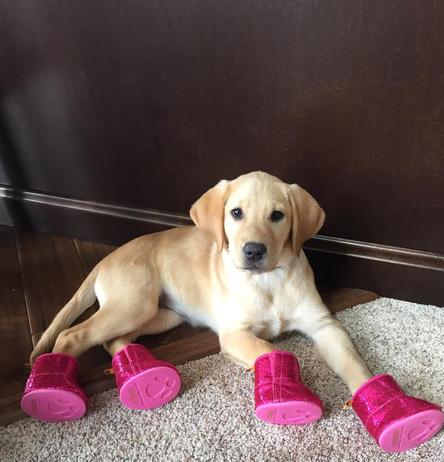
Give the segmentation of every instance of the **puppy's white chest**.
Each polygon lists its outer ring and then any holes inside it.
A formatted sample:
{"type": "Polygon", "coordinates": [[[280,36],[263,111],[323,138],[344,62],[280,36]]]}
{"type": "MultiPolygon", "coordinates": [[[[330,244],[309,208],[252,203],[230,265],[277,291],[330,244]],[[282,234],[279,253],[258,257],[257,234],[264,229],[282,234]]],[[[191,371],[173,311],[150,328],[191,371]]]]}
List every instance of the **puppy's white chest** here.
{"type": "Polygon", "coordinates": [[[254,296],[250,297],[249,316],[251,329],[254,334],[262,338],[270,338],[276,336],[285,331],[288,325],[289,317],[288,308],[289,304],[285,299],[285,285],[286,275],[284,271],[277,270],[272,274],[267,274],[261,277],[255,284],[254,296]]]}
{"type": "Polygon", "coordinates": [[[253,321],[251,329],[258,336],[262,338],[269,338],[277,336],[286,330],[288,319],[285,312],[277,304],[273,303],[270,306],[262,308],[261,313],[257,313],[257,317],[253,321]]]}

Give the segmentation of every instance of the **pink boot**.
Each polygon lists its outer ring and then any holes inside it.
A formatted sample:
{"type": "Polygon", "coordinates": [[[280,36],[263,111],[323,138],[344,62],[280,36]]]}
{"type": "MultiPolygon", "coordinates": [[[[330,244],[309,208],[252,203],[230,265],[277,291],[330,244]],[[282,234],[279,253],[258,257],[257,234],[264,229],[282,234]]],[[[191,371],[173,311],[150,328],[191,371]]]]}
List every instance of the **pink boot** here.
{"type": "Polygon", "coordinates": [[[296,358],[292,353],[284,351],[274,351],[257,357],[254,368],[255,372],[255,394],[256,416],[263,421],[270,423],[288,425],[301,425],[310,423],[319,419],[322,414],[322,404],[319,398],[301,382],[299,366],[296,358]]]}
{"type": "Polygon", "coordinates": [[[87,396],[77,383],[76,379],[79,367],[75,358],[67,354],[59,353],[48,353],[40,356],[35,360],[29,377],[27,381],[21,403],[22,410],[31,416],[44,421],[53,422],[76,420],[83,416],[86,412],[87,396]]]}
{"type": "Polygon", "coordinates": [[[151,409],[161,406],[175,398],[179,392],[181,385],[181,379],[178,370],[171,364],[164,361],[156,360],[145,347],[139,344],[129,344],[118,351],[113,357],[112,364],[116,379],[116,383],[120,394],[120,399],[124,405],[131,409],[151,409]]]}
{"type": "Polygon", "coordinates": [[[375,439],[381,448],[388,452],[402,452],[415,447],[431,439],[440,429],[444,422],[444,415],[441,411],[439,406],[429,402],[406,395],[392,377],[386,374],[381,374],[370,379],[358,388],[352,398],[352,407],[368,431],[375,439]]]}

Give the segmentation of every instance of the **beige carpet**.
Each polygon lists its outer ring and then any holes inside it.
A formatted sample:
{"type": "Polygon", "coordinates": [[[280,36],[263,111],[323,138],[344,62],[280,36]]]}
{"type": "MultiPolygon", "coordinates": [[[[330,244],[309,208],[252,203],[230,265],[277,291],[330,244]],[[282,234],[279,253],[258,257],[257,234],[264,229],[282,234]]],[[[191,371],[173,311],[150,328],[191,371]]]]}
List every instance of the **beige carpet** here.
{"type": "MultiPolygon", "coordinates": [[[[162,408],[152,411],[130,411],[121,407],[115,390],[98,394],[91,399],[89,411],[86,417],[77,422],[60,424],[46,424],[28,419],[0,428],[0,458],[1,462],[18,461],[185,461],[305,461],[354,461],[418,461],[437,462],[444,461],[444,431],[429,442],[412,451],[399,455],[389,455],[382,452],[364,429],[351,410],[343,411],[340,406],[349,398],[346,387],[312,354],[309,341],[297,334],[281,342],[281,346],[296,353],[299,357],[305,382],[315,390],[324,402],[326,409],[324,417],[316,423],[306,427],[283,427],[264,424],[254,418],[252,374],[243,371],[220,355],[189,363],[180,367],[183,379],[183,391],[177,399],[162,408]]],[[[380,299],[339,313],[338,317],[346,326],[370,367],[376,373],[386,371],[393,374],[407,391],[443,405],[444,401],[444,308],[419,305],[388,299],[380,299]]]]}

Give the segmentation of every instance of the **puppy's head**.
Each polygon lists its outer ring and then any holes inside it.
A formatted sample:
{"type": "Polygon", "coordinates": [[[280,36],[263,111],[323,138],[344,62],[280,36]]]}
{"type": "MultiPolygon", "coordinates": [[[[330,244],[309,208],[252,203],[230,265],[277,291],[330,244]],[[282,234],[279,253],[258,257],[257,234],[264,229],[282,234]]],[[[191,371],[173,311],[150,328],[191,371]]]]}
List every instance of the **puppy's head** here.
{"type": "Polygon", "coordinates": [[[203,195],[191,208],[190,214],[196,226],[212,235],[220,251],[227,248],[234,265],[241,270],[256,272],[272,271],[277,265],[283,250],[288,244],[296,255],[300,253],[303,243],[317,233],[323,224],[325,216],[324,212],[312,196],[296,184],[289,185],[275,177],[263,172],[252,172],[231,181],[223,180],[203,195]]]}

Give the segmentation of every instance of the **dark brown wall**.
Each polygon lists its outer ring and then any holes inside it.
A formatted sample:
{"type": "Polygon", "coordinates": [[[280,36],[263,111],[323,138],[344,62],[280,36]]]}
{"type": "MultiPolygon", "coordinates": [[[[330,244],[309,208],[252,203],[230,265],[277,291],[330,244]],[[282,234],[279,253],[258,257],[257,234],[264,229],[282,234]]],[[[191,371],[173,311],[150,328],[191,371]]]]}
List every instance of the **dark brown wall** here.
{"type": "Polygon", "coordinates": [[[0,2],[0,53],[1,129],[4,171],[0,179],[21,189],[135,207],[187,213],[190,204],[221,177],[230,178],[254,169],[262,169],[304,186],[316,196],[328,214],[322,233],[326,235],[444,253],[444,109],[444,7],[441,1],[398,0],[266,1],[181,0],[137,1],[22,1],[0,2]]]}

